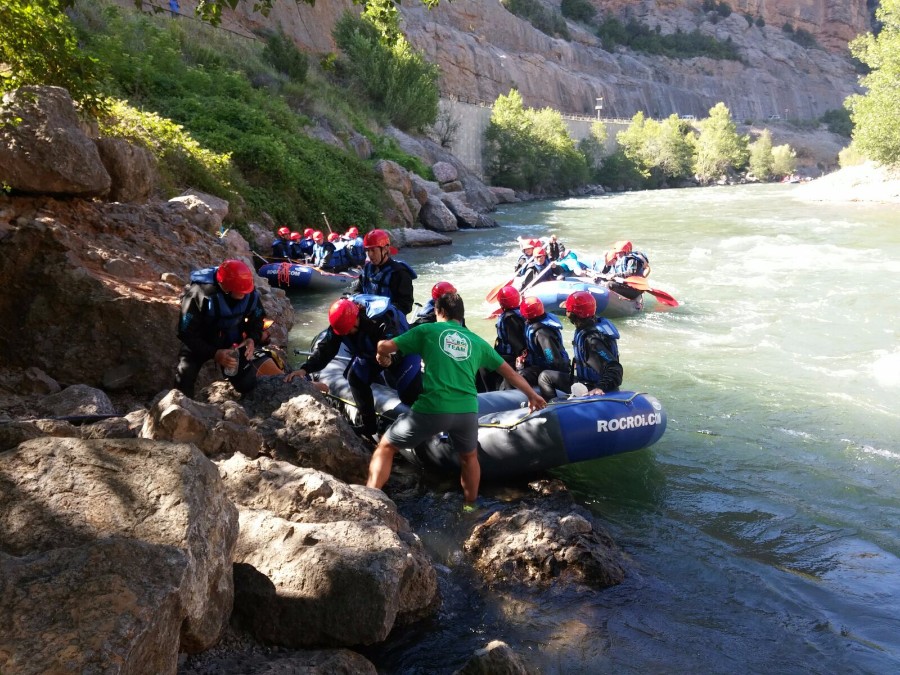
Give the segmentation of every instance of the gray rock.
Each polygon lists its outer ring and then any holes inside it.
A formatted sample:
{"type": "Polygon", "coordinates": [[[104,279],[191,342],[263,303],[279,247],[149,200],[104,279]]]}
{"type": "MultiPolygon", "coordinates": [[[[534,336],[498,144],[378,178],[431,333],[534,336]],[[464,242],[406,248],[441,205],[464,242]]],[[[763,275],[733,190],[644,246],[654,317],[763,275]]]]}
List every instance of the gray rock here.
{"type": "Polygon", "coordinates": [[[111,179],[111,186],[107,197],[110,201],[144,203],[150,197],[157,182],[156,167],[156,160],[150,151],[120,138],[102,138],[96,142],[101,160],[111,179]]]}
{"type": "Polygon", "coordinates": [[[521,659],[506,643],[495,639],[482,649],[476,651],[463,668],[455,672],[454,675],[529,675],[529,670],[521,659]]]}
{"type": "Polygon", "coordinates": [[[437,182],[442,185],[446,183],[454,182],[458,180],[458,173],[455,166],[448,162],[441,161],[434,164],[431,167],[437,182]]]}
{"type": "Polygon", "coordinates": [[[431,230],[439,232],[446,232],[455,231],[459,229],[457,218],[453,211],[437,196],[431,194],[420,212],[419,219],[425,227],[431,230]]]}
{"type": "Polygon", "coordinates": [[[90,415],[115,415],[116,411],[107,394],[101,390],[85,385],[78,384],[67,387],[59,392],[45,397],[39,402],[38,407],[45,414],[56,417],[90,415]]]}
{"type": "Polygon", "coordinates": [[[71,96],[64,88],[47,86],[27,86],[4,95],[0,107],[0,183],[10,186],[14,190],[23,192],[91,197],[104,194],[110,189],[111,179],[101,160],[96,144],[82,130],[71,96]]]}
{"type": "Polygon", "coordinates": [[[402,246],[415,247],[421,247],[447,245],[452,244],[452,239],[445,235],[430,230],[420,229],[403,229],[399,230],[394,230],[393,233],[402,246]]]}

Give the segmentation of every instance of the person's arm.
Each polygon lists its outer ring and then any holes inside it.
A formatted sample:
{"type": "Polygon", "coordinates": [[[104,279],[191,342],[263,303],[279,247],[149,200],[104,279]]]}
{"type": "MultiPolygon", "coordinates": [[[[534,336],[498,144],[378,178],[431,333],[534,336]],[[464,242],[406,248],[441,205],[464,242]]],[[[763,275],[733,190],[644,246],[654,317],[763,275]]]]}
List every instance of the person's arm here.
{"type": "Polygon", "coordinates": [[[338,353],[342,340],[329,327],[325,336],[317,345],[306,361],[298,369],[291,372],[284,378],[287,383],[296,378],[305,378],[307,374],[317,372],[326,366],[338,353]]]}
{"type": "Polygon", "coordinates": [[[569,361],[564,359],[558,342],[551,331],[544,326],[535,333],[535,342],[542,352],[544,359],[549,362],[547,369],[553,370],[566,371],[569,367],[569,361]]]}
{"type": "Polygon", "coordinates": [[[529,409],[533,411],[539,410],[545,408],[547,404],[545,400],[536,392],[532,388],[525,379],[512,368],[508,363],[505,362],[495,371],[499,374],[509,383],[524,393],[528,399],[529,409]]]}
{"type": "Polygon", "coordinates": [[[206,360],[216,358],[217,345],[207,339],[211,333],[208,327],[209,317],[203,310],[206,299],[206,295],[199,286],[193,284],[182,299],[181,314],[177,335],[178,339],[185,344],[198,359],[206,360]]]}
{"type": "Polygon", "coordinates": [[[623,380],[624,369],[619,362],[611,358],[607,360],[600,354],[601,350],[611,356],[602,341],[595,338],[589,341],[590,352],[586,364],[600,374],[599,386],[588,393],[593,394],[602,394],[619,388],[623,380]]]}
{"type": "Polygon", "coordinates": [[[378,342],[376,354],[376,361],[383,367],[389,367],[391,364],[391,355],[398,351],[397,345],[393,339],[387,339],[378,342]]]}
{"type": "Polygon", "coordinates": [[[391,280],[391,301],[404,315],[409,314],[412,310],[414,302],[413,280],[407,270],[400,265],[396,265],[391,280]]]}

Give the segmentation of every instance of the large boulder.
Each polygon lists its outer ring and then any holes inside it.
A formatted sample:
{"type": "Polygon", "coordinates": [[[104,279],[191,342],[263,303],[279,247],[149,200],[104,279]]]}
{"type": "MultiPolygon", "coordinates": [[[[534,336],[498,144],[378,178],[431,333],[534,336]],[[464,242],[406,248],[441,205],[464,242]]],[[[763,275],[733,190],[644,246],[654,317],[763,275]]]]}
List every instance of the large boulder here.
{"type": "MultiPolygon", "coordinates": [[[[365,483],[371,451],[355,433],[346,419],[315,390],[310,383],[299,379],[286,384],[280,375],[260,379],[251,396],[241,398],[241,407],[248,414],[250,427],[262,438],[262,453],[296,465],[327,472],[348,482],[365,483]]],[[[209,402],[223,407],[237,395],[231,386],[217,381],[207,391],[209,402]]]]}
{"type": "Polygon", "coordinates": [[[427,229],[439,232],[446,232],[455,231],[459,229],[457,218],[453,211],[448,207],[439,196],[429,195],[427,202],[423,207],[419,215],[419,219],[427,229]]]}
{"type": "Polygon", "coordinates": [[[531,486],[539,493],[537,497],[525,500],[511,508],[494,512],[487,520],[475,527],[464,548],[472,558],[476,569],[491,584],[514,585],[537,588],[559,583],[578,584],[600,588],[620,584],[625,578],[625,558],[610,536],[583,507],[577,505],[560,481],[539,481],[531,486]]]}
{"type": "MultiPolygon", "coordinates": [[[[150,397],[172,385],[179,344],[176,335],[180,292],[193,267],[217,264],[233,253],[233,248],[189,220],[185,206],[169,207],[165,203],[144,205],[0,196],[0,281],[5,291],[0,297],[0,325],[17,327],[15,332],[0,331],[0,350],[7,365],[22,368],[37,367],[59,383],[84,383],[111,392],[126,391],[150,397]],[[84,327],[76,340],[72,326],[84,327]]],[[[268,315],[292,322],[293,312],[285,294],[260,281],[256,282],[268,315]]],[[[197,382],[201,387],[218,375],[210,365],[197,382]]]]}
{"type": "Polygon", "coordinates": [[[26,86],[4,95],[0,107],[0,182],[18,192],[82,196],[99,196],[110,190],[111,180],[93,140],[87,136],[81,127],[71,96],[64,88],[45,86],[26,86]]]}
{"type": "Polygon", "coordinates": [[[435,610],[438,600],[436,575],[423,546],[393,505],[380,491],[346,484],[326,474],[267,459],[249,460],[238,455],[218,465],[231,498],[240,506],[241,533],[235,556],[235,619],[261,641],[289,647],[370,644],[384,640],[395,625],[421,618],[435,610]]]}
{"type": "Polygon", "coordinates": [[[216,468],[192,445],[136,440],[95,440],[44,438],[32,440],[0,454],[0,618],[0,667],[5,672],[89,672],[115,664],[113,672],[174,672],[178,651],[202,651],[216,642],[230,614],[233,597],[231,561],[238,533],[236,510],[226,496],[216,468]]]}
{"type": "Polygon", "coordinates": [[[111,179],[111,184],[108,197],[111,201],[144,203],[151,196],[157,181],[155,159],[150,151],[120,138],[101,138],[96,142],[101,160],[111,179]]]}

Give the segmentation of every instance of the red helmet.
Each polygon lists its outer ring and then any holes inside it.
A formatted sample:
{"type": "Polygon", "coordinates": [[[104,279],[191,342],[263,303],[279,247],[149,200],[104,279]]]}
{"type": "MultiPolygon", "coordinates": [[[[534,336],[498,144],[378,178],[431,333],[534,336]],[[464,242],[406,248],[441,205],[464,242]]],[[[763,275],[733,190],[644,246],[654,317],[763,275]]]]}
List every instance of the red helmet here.
{"type": "Polygon", "coordinates": [[[312,237],[313,241],[319,244],[323,243],[325,240],[324,234],[320,231],[317,230],[313,232],[312,237]]]}
{"type": "Polygon", "coordinates": [[[586,318],[593,317],[596,312],[596,301],[589,291],[576,291],[569,295],[565,302],[565,311],[579,318],[586,318]]]}
{"type": "Polygon", "coordinates": [[[254,285],[253,272],[243,261],[231,259],[223,262],[218,268],[216,274],[216,280],[223,291],[230,294],[235,293],[246,295],[250,293],[254,290],[254,285]]]}
{"type": "Polygon", "coordinates": [[[534,247],[534,243],[532,241],[528,240],[520,240],[520,245],[521,249],[523,252],[527,250],[531,249],[534,247]]]}
{"type": "Polygon", "coordinates": [[[303,237],[309,239],[313,237],[314,231],[312,228],[305,228],[303,232],[303,237]]]}
{"type": "Polygon", "coordinates": [[[353,239],[357,238],[359,235],[359,231],[357,227],[353,226],[347,230],[346,234],[348,238],[353,239]]]}
{"type": "Polygon", "coordinates": [[[431,291],[432,299],[437,300],[441,296],[450,293],[457,293],[457,289],[449,282],[445,281],[440,281],[433,286],[431,291]]]}
{"type": "Polygon", "coordinates": [[[277,231],[278,236],[284,238],[289,236],[290,232],[289,228],[285,227],[280,227],[277,231]]]}
{"type": "Polygon", "coordinates": [[[301,234],[298,232],[291,232],[290,237],[291,241],[300,241],[301,239],[301,234]]]}
{"type": "Polygon", "coordinates": [[[355,325],[359,314],[359,306],[350,300],[343,298],[334,302],[329,309],[328,318],[331,326],[335,334],[341,336],[348,335],[355,325]]]}
{"type": "Polygon", "coordinates": [[[390,246],[390,238],[387,232],[381,229],[374,229],[365,235],[363,242],[365,248],[372,248],[390,246]]]}
{"type": "Polygon", "coordinates": [[[523,316],[527,320],[533,320],[543,315],[545,311],[542,301],[536,297],[527,297],[522,300],[520,307],[520,310],[523,316]]]}
{"type": "Polygon", "coordinates": [[[542,244],[541,240],[537,239],[532,239],[530,242],[531,247],[538,247],[542,246],[542,244]]]}
{"type": "Polygon", "coordinates": [[[534,257],[545,256],[546,258],[546,253],[545,249],[541,247],[538,247],[533,250],[532,256],[534,257]]]}
{"type": "Polygon", "coordinates": [[[332,242],[338,241],[340,240],[340,236],[339,234],[335,232],[330,232],[327,238],[327,241],[332,242]]]}
{"type": "Polygon", "coordinates": [[[514,286],[509,285],[501,288],[497,295],[497,298],[500,304],[503,309],[513,309],[518,307],[521,303],[521,297],[519,292],[514,286]]]}

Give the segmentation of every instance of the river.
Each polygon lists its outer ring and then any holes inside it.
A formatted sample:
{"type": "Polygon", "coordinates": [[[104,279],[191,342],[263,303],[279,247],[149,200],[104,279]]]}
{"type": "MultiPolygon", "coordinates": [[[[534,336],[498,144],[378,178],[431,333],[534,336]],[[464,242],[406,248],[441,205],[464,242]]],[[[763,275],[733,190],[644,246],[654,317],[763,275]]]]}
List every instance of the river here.
{"type": "MultiPolygon", "coordinates": [[[[652,262],[651,284],[676,296],[682,306],[666,309],[648,297],[644,313],[617,321],[626,388],[654,393],[668,410],[668,429],[660,442],[644,451],[568,467],[556,473],[599,518],[631,559],[631,573],[622,585],[596,593],[457,598],[463,587],[451,577],[442,581],[446,605],[435,621],[371,656],[384,672],[453,672],[467,655],[490,639],[506,639],[543,673],[662,672],[900,673],[900,310],[900,215],[894,206],[808,204],[796,198],[803,186],[768,185],[644,192],[508,206],[497,213],[500,229],[454,233],[453,247],[403,250],[399,256],[417,268],[416,299],[425,300],[433,282],[444,279],[456,284],[467,304],[468,325],[492,341],[493,321],[485,321],[484,293],[509,275],[516,257],[515,236],[555,234],[582,257],[629,238],[652,262]]],[[[298,323],[291,335],[293,346],[302,346],[322,326],[329,297],[297,297],[298,323]]]]}

